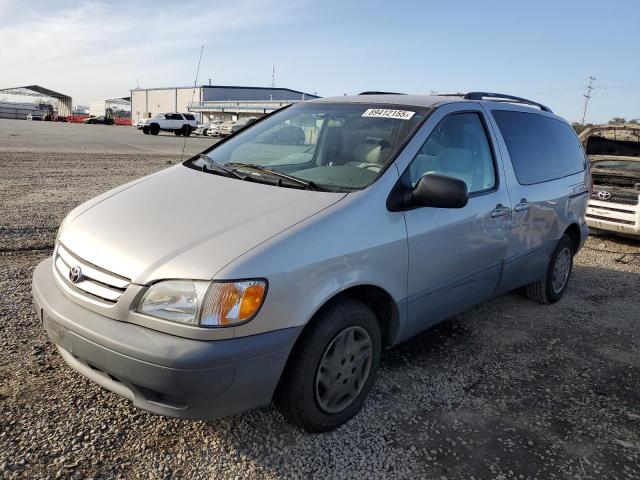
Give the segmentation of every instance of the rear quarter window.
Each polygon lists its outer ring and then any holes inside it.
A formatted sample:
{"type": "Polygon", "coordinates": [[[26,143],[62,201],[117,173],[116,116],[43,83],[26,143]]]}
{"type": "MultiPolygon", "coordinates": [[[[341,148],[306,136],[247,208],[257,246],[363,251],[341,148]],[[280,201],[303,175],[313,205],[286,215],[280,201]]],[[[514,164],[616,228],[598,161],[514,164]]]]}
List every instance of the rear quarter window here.
{"type": "Polygon", "coordinates": [[[575,132],[570,126],[556,119],[533,113],[501,110],[493,110],[493,114],[506,145],[519,184],[528,185],[548,181],[564,177],[584,171],[586,167],[585,156],[575,132]]]}

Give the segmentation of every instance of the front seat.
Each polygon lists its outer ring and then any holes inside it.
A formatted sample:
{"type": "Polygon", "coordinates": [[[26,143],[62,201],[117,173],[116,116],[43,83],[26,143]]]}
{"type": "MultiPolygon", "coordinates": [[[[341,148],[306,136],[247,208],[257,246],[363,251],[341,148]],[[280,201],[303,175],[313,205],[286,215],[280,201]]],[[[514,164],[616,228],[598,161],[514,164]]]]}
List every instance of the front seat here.
{"type": "Polygon", "coordinates": [[[382,146],[378,143],[367,142],[356,145],[353,151],[353,158],[354,160],[346,162],[345,165],[357,167],[366,168],[370,170],[379,172],[384,166],[382,162],[383,157],[382,153],[382,146]]]}
{"type": "Polygon", "coordinates": [[[474,161],[473,152],[465,148],[444,148],[439,151],[436,162],[438,164],[436,169],[438,173],[463,180],[467,185],[469,191],[473,191],[474,161]]]}

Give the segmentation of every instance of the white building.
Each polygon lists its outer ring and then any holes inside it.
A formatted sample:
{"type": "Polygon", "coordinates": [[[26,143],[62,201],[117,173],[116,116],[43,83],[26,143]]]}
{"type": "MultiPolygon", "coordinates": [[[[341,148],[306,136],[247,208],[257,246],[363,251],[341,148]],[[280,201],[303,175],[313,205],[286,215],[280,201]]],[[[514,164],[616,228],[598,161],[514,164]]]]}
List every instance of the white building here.
{"type": "Polygon", "coordinates": [[[192,112],[197,114],[202,121],[217,119],[224,120],[236,120],[242,117],[253,116],[258,117],[294,102],[319,97],[307,93],[286,88],[228,86],[212,85],[204,85],[195,87],[152,88],[148,89],[138,88],[131,91],[131,116],[134,123],[143,118],[149,118],[160,113],[173,112],[192,112]]]}

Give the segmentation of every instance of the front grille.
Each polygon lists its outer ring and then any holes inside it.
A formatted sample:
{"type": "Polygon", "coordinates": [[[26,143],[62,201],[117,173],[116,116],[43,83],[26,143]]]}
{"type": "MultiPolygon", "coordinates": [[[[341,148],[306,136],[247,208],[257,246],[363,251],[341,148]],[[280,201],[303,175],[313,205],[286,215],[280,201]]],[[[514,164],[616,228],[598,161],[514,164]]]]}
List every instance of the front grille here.
{"type": "Polygon", "coordinates": [[[65,284],[77,291],[111,304],[116,303],[124,293],[130,283],[130,279],[118,275],[110,272],[82,259],[68,250],[61,244],[57,246],[54,257],[54,265],[57,272],[60,277],[65,284]],[[78,267],[81,273],[80,278],[73,283],[70,278],[70,272],[74,267],[78,267]]]}
{"type": "Polygon", "coordinates": [[[640,192],[635,192],[613,191],[600,187],[594,187],[594,190],[591,191],[591,198],[595,200],[603,201],[607,202],[624,204],[629,205],[638,205],[639,202],[640,192]],[[604,199],[598,196],[601,193],[605,193],[605,192],[610,194],[610,198],[604,199]]]}
{"type": "Polygon", "coordinates": [[[614,223],[629,225],[635,225],[634,221],[625,220],[614,218],[602,216],[591,214],[586,214],[586,217],[598,220],[602,220],[614,223]]]}

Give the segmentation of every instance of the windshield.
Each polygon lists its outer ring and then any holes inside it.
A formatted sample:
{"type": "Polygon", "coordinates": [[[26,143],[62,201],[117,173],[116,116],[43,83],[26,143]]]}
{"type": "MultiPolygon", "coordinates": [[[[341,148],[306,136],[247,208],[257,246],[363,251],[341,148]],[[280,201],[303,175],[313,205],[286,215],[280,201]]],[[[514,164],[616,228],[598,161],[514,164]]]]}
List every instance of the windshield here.
{"type": "MultiPolygon", "coordinates": [[[[324,189],[349,191],[361,189],[373,183],[419,126],[429,111],[425,108],[377,104],[375,109],[371,105],[359,104],[300,103],[285,109],[244,130],[206,153],[210,160],[218,164],[226,164],[252,177],[269,177],[268,170],[302,180],[324,189]],[[259,170],[250,165],[264,167],[259,170]]],[[[199,168],[206,166],[206,160],[200,157],[191,164],[199,168]]],[[[287,182],[283,182],[281,186],[292,186],[287,182]]]]}
{"type": "Polygon", "coordinates": [[[622,173],[626,172],[635,174],[640,172],[640,160],[636,161],[632,160],[603,160],[601,161],[597,161],[592,164],[592,168],[596,169],[618,170],[622,173]]]}

